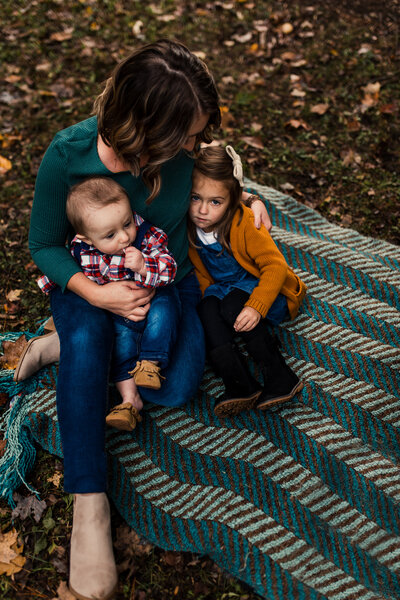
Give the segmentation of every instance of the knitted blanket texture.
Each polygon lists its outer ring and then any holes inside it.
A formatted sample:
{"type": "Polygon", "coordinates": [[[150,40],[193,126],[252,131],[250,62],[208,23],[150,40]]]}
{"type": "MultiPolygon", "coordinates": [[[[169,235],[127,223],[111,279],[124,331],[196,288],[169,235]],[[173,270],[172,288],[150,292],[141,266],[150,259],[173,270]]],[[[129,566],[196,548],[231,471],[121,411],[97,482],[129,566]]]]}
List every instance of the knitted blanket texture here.
{"type": "MultiPolygon", "coordinates": [[[[308,286],[308,293],[297,319],[276,329],[286,360],[305,383],[304,389],[290,402],[267,412],[247,411],[233,418],[221,419],[213,414],[214,401],[224,387],[208,366],[198,395],[183,408],[145,407],[143,421],[133,433],[107,432],[111,498],[124,518],[140,534],[162,548],[208,554],[223,568],[247,583],[261,596],[270,600],[392,600],[400,598],[400,249],[329,223],[316,212],[277,191],[247,181],[252,191],[263,195],[274,226],[271,234],[287,261],[308,286]]],[[[17,386],[12,381],[12,371],[1,371],[0,388],[14,397],[14,404],[2,420],[8,436],[7,450],[0,462],[0,493],[12,503],[12,492],[27,479],[35,458],[35,442],[61,458],[62,452],[55,406],[56,367],[50,367],[17,386]]],[[[248,357],[249,365],[256,377],[261,375],[248,357]]],[[[3,334],[2,339],[15,339],[15,334],[3,334]]]]}

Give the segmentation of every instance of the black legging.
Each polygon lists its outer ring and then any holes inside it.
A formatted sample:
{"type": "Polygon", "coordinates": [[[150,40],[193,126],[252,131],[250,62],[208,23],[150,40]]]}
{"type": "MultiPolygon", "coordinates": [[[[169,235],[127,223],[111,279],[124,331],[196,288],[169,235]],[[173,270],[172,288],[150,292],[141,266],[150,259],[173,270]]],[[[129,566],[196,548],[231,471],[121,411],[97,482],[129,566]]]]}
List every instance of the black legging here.
{"type": "MultiPolygon", "coordinates": [[[[208,350],[212,350],[228,343],[232,341],[237,332],[233,328],[236,318],[243,308],[249,297],[249,293],[236,288],[221,300],[215,296],[208,296],[202,299],[197,308],[205,333],[208,350]]],[[[266,329],[266,324],[263,318],[251,331],[245,332],[238,332],[246,343],[265,333],[266,329]]]]}

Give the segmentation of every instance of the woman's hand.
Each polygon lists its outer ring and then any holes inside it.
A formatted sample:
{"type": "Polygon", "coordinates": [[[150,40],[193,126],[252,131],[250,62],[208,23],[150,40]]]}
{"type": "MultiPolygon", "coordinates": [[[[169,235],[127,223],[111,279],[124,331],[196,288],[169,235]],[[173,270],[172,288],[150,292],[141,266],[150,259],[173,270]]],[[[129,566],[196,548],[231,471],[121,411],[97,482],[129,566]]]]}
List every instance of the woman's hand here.
{"type": "Polygon", "coordinates": [[[261,314],[253,308],[246,305],[239,314],[235,321],[234,326],[235,331],[239,332],[248,331],[252,330],[259,322],[261,318],[261,314]]]}
{"type": "Polygon", "coordinates": [[[124,317],[133,321],[139,321],[145,318],[150,307],[150,301],[155,292],[147,288],[137,287],[135,282],[125,280],[120,282],[114,282],[99,286],[98,287],[97,299],[94,304],[99,307],[124,317]]]}
{"type": "Polygon", "coordinates": [[[147,288],[138,287],[134,282],[127,280],[100,285],[90,280],[80,271],[70,278],[67,288],[76,293],[87,300],[91,304],[119,315],[133,321],[138,321],[143,320],[146,316],[150,306],[150,301],[154,294],[154,290],[147,288]]]}

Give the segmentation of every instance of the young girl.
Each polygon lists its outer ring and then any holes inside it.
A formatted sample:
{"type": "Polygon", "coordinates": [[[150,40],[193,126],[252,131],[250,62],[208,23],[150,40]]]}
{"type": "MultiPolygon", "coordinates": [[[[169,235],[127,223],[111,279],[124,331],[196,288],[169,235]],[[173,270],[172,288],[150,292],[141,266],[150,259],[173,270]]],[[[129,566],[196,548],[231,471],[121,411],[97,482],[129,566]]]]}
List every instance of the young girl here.
{"type": "Polygon", "coordinates": [[[237,414],[241,410],[255,406],[261,410],[291,399],[304,385],[286,363],[267,327],[267,323],[277,325],[287,319],[295,319],[307,288],[290,268],[265,228],[255,229],[253,212],[241,203],[243,180],[241,160],[230,145],[225,148],[209,147],[201,150],[195,164],[189,214],[189,256],[195,268],[203,295],[198,310],[205,332],[209,359],[214,369],[224,382],[225,392],[218,400],[214,409],[218,416],[237,414]],[[264,378],[263,390],[248,371],[234,342],[236,334],[241,336],[250,355],[260,367],[264,378]]]}

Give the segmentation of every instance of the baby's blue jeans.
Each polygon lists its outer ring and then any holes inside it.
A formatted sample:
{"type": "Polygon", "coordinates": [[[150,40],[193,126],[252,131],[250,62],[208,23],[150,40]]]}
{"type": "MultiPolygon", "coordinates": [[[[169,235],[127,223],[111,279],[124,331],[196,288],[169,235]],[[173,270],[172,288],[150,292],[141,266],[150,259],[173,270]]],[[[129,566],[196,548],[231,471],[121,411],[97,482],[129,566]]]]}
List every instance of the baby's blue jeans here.
{"type": "MultiPolygon", "coordinates": [[[[60,339],[61,351],[57,385],[57,408],[64,458],[64,489],[70,493],[104,492],[107,488],[107,463],[105,447],[105,419],[108,408],[108,381],[113,345],[114,332],[113,319],[110,313],[91,305],[68,289],[64,294],[58,286],[51,293],[51,306],[54,320],[60,339]]],[[[165,371],[166,379],[159,390],[141,388],[141,396],[145,401],[164,406],[181,406],[193,397],[201,381],[204,367],[205,354],[203,330],[196,311],[196,306],[201,296],[196,277],[192,272],[175,285],[179,295],[181,317],[178,335],[169,365],[165,371]]]]}
{"type": "Polygon", "coordinates": [[[138,322],[131,321],[121,316],[113,314],[114,332],[114,344],[112,357],[110,379],[114,382],[122,381],[130,378],[128,372],[132,370],[138,360],[144,360],[157,361],[162,370],[168,365],[171,354],[177,338],[180,316],[180,299],[176,286],[170,285],[163,287],[157,288],[156,293],[152,300],[146,319],[138,322]]]}

